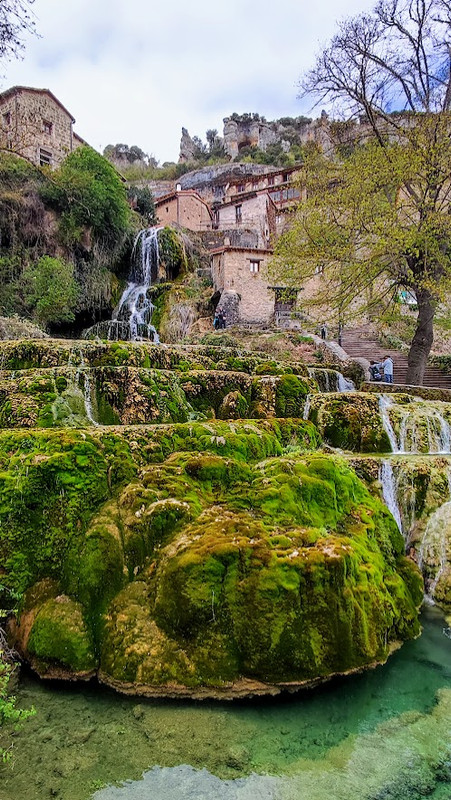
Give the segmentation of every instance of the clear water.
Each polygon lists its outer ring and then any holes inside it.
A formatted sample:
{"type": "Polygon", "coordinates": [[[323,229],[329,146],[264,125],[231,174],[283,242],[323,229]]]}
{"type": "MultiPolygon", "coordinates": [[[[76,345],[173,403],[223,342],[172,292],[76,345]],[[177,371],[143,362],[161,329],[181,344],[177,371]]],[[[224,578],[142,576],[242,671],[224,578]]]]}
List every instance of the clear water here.
{"type": "Polygon", "coordinates": [[[41,683],[25,675],[18,692],[21,706],[35,705],[37,712],[13,737],[13,760],[0,769],[0,800],[42,800],[53,797],[63,800],[274,800],[416,800],[426,796],[438,800],[451,799],[451,639],[442,633],[447,624],[435,608],[424,610],[424,632],[418,640],[406,644],[384,665],[359,676],[340,680],[317,690],[285,698],[234,704],[216,704],[144,701],[138,698],[126,698],[93,685],[78,686],[41,683]]]}

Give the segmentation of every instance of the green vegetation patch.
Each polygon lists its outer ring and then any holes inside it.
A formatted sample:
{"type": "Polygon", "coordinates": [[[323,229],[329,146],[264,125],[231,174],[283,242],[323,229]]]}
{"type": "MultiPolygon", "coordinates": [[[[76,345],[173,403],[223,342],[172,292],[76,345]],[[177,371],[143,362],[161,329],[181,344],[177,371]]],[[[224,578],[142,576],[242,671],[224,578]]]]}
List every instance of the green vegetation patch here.
{"type": "Polygon", "coordinates": [[[275,682],[310,680],[385,659],[394,640],[414,637],[419,631],[417,612],[422,596],[421,578],[415,565],[403,556],[403,540],[392,517],[341,458],[300,452],[319,443],[312,424],[288,419],[250,423],[245,421],[178,424],[145,429],[131,428],[105,430],[5,432],[0,435],[0,499],[3,523],[0,540],[5,585],[19,592],[29,588],[16,637],[42,674],[89,672],[99,661],[103,679],[115,683],[220,687],[244,677],[275,682]]]}

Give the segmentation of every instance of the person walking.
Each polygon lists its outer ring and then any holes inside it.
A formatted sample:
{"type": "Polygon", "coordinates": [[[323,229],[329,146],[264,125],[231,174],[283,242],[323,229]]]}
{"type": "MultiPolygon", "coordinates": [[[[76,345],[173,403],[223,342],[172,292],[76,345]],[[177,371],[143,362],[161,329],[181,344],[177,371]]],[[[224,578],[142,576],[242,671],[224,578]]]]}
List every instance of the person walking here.
{"type": "Polygon", "coordinates": [[[328,331],[327,325],[324,321],[322,325],[321,324],[320,332],[321,338],[322,340],[326,340],[328,331]]]}

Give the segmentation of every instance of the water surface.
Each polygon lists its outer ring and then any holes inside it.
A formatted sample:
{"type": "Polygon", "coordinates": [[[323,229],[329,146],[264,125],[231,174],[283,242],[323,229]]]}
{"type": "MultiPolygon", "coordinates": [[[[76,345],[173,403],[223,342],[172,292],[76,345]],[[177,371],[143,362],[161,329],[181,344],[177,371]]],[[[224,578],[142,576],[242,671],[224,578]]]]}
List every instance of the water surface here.
{"type": "Polygon", "coordinates": [[[21,706],[34,705],[37,713],[14,736],[12,761],[0,771],[0,800],[46,800],[53,797],[63,800],[280,800],[418,800],[423,797],[444,800],[451,799],[451,640],[443,634],[444,620],[435,609],[425,609],[423,634],[417,641],[408,643],[385,665],[359,676],[334,682],[321,689],[278,699],[229,704],[151,701],[123,697],[95,685],[79,686],[43,683],[24,675],[18,692],[21,706]]]}

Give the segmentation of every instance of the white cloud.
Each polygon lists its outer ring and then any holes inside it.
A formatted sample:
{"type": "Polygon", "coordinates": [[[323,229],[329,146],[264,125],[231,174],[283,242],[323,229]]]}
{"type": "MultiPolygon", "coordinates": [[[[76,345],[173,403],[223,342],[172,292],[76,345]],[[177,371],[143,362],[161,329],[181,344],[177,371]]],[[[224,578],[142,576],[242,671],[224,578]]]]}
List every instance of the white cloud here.
{"type": "Polygon", "coordinates": [[[177,160],[182,126],[203,137],[207,128],[216,128],[222,133],[222,118],[234,112],[257,111],[268,119],[305,113],[309,107],[296,99],[299,75],[312,63],[320,43],[334,33],[336,19],[370,8],[374,3],[367,0],[322,0],[309,5],[299,0],[262,1],[258,4],[253,0],[229,0],[227,4],[204,0],[191,0],[190,4],[176,0],[156,4],[143,0],[126,3],[122,0],[36,0],[34,7],[41,39],[28,38],[24,61],[8,64],[2,89],[15,84],[49,88],[76,117],[76,131],[99,150],[109,143],[125,142],[138,145],[161,160],[177,160]]]}

